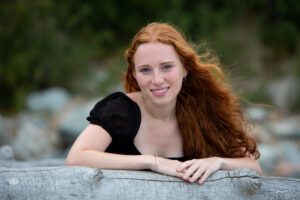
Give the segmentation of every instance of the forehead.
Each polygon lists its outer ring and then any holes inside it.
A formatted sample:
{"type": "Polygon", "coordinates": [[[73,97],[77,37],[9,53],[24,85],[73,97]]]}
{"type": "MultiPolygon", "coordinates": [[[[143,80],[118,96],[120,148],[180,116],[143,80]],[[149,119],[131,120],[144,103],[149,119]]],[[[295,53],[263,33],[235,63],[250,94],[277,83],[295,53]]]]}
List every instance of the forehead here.
{"type": "Polygon", "coordinates": [[[150,43],[146,43],[142,44],[138,47],[136,52],[133,58],[135,65],[141,65],[150,63],[155,62],[160,62],[173,61],[175,62],[179,60],[178,54],[176,53],[175,48],[171,45],[166,44],[158,42],[152,42],[150,43]]]}

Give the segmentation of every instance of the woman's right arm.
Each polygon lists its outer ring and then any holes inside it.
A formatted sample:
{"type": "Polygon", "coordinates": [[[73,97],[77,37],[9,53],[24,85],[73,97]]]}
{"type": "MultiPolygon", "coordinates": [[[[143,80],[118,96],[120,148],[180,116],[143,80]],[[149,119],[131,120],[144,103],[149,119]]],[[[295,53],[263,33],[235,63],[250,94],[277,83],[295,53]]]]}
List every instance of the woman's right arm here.
{"type": "Polygon", "coordinates": [[[112,140],[111,136],[101,126],[97,125],[89,124],[83,131],[76,140],[70,150],[67,157],[66,161],[66,165],[71,166],[84,166],[97,168],[110,169],[127,169],[136,170],[149,169],[153,169],[155,164],[156,164],[155,157],[150,155],[123,155],[108,153],[104,152],[111,142],[112,140]]]}
{"type": "Polygon", "coordinates": [[[155,158],[155,156],[151,155],[125,155],[110,153],[105,152],[106,148],[108,147],[112,140],[111,136],[101,126],[90,124],[83,131],[76,140],[70,150],[67,157],[65,164],[69,166],[83,166],[96,168],[109,169],[137,170],[149,170],[163,174],[177,177],[181,178],[183,174],[177,171],[176,168],[182,163],[176,160],[171,160],[160,157],[155,158]]]}

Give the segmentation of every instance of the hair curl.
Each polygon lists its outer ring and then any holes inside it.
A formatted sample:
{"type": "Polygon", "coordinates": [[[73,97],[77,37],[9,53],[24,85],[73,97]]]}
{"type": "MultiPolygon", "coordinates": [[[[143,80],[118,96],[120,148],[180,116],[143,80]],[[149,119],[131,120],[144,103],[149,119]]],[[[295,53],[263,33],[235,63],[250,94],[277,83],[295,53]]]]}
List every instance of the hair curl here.
{"type": "Polygon", "coordinates": [[[143,43],[155,42],[159,42],[173,46],[179,56],[181,61],[188,72],[188,75],[177,98],[176,110],[176,114],[183,140],[183,150],[185,155],[188,159],[197,158],[203,158],[215,156],[234,158],[250,155],[257,159],[261,156],[258,151],[256,141],[246,133],[247,127],[243,113],[237,98],[228,85],[223,81],[223,72],[218,66],[218,62],[203,62],[204,58],[197,54],[192,45],[188,43],[183,34],[173,27],[165,23],[151,23],[144,27],[135,35],[130,46],[127,50],[125,55],[127,60],[128,66],[127,70],[124,76],[124,86],[126,92],[131,92],[140,91],[138,84],[133,75],[134,69],[133,57],[139,45],[143,43]]]}

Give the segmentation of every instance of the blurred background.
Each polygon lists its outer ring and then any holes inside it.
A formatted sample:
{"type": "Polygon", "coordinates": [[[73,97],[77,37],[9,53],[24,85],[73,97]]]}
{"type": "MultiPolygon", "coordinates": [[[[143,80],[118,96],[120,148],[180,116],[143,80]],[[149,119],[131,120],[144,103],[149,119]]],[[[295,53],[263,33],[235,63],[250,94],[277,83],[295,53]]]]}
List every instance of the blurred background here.
{"type": "Polygon", "coordinates": [[[13,150],[15,160],[26,161],[57,158],[64,159],[70,146],[78,135],[87,124],[86,118],[90,110],[97,101],[111,92],[122,90],[121,77],[126,67],[124,52],[136,32],[145,24],[155,21],[171,23],[182,30],[190,41],[193,42],[200,54],[211,48],[222,61],[222,66],[235,90],[241,97],[241,103],[249,120],[250,126],[249,132],[257,139],[261,156],[259,161],[267,175],[284,176],[300,178],[300,21],[300,1],[290,0],[232,0],[228,1],[216,0],[205,0],[201,1],[191,0],[146,0],[142,1],[134,0],[121,1],[113,0],[67,1],[41,0],[37,1],[23,0],[2,0],[0,6],[0,148],[3,153],[9,145],[13,150]]]}

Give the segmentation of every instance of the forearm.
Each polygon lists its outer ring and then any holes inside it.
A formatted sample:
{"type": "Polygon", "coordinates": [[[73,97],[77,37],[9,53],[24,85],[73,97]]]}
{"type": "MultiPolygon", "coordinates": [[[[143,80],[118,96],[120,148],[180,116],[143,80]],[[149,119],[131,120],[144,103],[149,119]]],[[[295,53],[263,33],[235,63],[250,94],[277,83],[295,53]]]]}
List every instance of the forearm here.
{"type": "Polygon", "coordinates": [[[133,170],[137,170],[152,169],[155,164],[155,160],[154,156],[150,155],[124,155],[101,152],[93,150],[82,150],[78,152],[76,152],[76,156],[71,156],[67,158],[66,165],[73,166],[84,166],[96,168],[109,169],[116,169],[133,170]]]}
{"type": "Polygon", "coordinates": [[[220,158],[221,160],[221,169],[226,170],[233,170],[237,169],[246,168],[255,170],[258,174],[262,175],[263,173],[263,172],[258,162],[254,159],[250,157],[247,157],[243,158],[220,158]]]}

